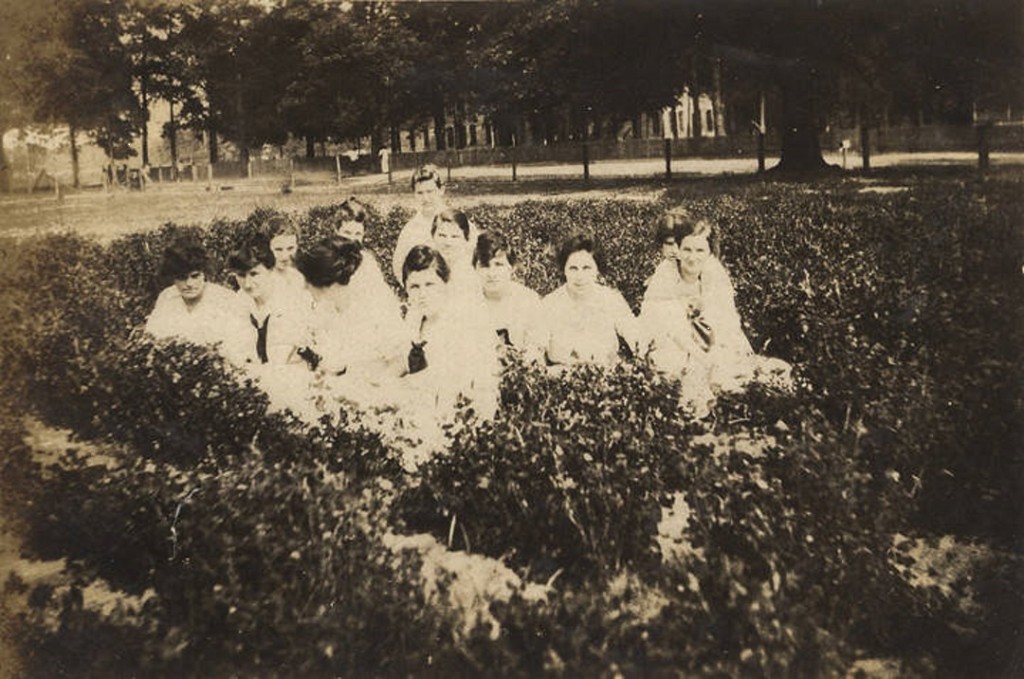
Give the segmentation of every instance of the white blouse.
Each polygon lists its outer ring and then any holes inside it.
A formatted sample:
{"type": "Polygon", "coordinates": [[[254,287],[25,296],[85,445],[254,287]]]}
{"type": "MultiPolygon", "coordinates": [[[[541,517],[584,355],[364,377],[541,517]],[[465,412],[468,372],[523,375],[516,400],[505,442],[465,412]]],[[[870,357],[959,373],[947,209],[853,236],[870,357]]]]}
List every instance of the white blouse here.
{"type": "Polygon", "coordinates": [[[247,307],[234,292],[222,286],[207,282],[198,301],[191,305],[186,304],[176,286],[171,285],[161,292],[145,325],[146,332],[160,339],[174,338],[202,345],[218,345],[221,355],[239,365],[255,359],[256,330],[249,321],[247,307]]]}
{"type": "Polygon", "coordinates": [[[594,363],[610,366],[618,360],[619,336],[636,352],[639,336],[636,320],[621,293],[607,286],[597,285],[594,293],[585,299],[577,300],[571,297],[565,284],[545,297],[542,301],[542,313],[546,337],[545,345],[548,359],[555,364],[580,363],[594,363]]]}

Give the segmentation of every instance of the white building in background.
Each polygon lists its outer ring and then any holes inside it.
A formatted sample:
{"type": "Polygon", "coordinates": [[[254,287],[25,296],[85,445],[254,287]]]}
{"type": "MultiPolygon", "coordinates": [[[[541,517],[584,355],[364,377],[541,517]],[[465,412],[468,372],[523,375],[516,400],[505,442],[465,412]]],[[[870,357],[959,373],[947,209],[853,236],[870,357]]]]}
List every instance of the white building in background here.
{"type": "Polygon", "coordinates": [[[715,112],[712,97],[705,93],[701,93],[695,98],[690,93],[689,87],[684,87],[683,91],[678,97],[675,106],[663,108],[661,113],[662,133],[663,137],[669,139],[681,139],[697,137],[716,137],[715,112]]]}

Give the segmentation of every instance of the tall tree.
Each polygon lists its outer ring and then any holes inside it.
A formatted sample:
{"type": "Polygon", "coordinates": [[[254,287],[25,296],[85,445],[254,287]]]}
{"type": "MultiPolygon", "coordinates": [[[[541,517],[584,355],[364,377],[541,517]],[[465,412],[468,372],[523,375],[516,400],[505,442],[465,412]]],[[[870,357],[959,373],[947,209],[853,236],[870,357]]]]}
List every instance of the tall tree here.
{"type": "Polygon", "coordinates": [[[40,83],[32,77],[31,63],[42,50],[56,47],[54,42],[40,39],[40,32],[46,17],[54,9],[53,0],[43,0],[32,3],[0,3],[0,192],[10,192],[13,171],[3,145],[3,138],[6,132],[32,121],[34,116],[36,92],[40,83]]]}
{"type": "Polygon", "coordinates": [[[74,186],[79,186],[77,135],[83,131],[92,134],[112,159],[127,157],[131,152],[130,141],[141,114],[132,87],[131,61],[122,41],[123,28],[120,22],[124,6],[120,0],[99,4],[83,0],[70,0],[54,4],[54,9],[37,28],[36,37],[43,45],[27,69],[29,79],[40,84],[34,95],[35,118],[69,125],[74,186]]]}

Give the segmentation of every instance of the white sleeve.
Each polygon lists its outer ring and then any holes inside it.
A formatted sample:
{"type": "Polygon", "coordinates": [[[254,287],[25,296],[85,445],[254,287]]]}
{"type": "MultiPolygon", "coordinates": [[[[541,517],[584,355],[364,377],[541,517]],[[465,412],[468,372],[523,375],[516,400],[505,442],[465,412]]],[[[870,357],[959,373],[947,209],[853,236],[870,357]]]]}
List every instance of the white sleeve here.
{"type": "Polygon", "coordinates": [[[412,228],[412,219],[403,228],[398,237],[392,259],[392,269],[396,279],[401,285],[402,281],[402,270],[405,259],[412,248],[416,245],[414,235],[414,228],[412,228]]]}
{"type": "Polygon", "coordinates": [[[163,339],[174,335],[177,329],[174,317],[174,290],[173,286],[163,290],[157,298],[153,309],[145,322],[145,331],[154,337],[163,339]]]}
{"type": "Polygon", "coordinates": [[[637,320],[628,304],[620,292],[612,288],[608,288],[612,294],[610,298],[610,311],[615,322],[615,330],[631,349],[635,356],[638,352],[641,340],[641,333],[637,320]]]}

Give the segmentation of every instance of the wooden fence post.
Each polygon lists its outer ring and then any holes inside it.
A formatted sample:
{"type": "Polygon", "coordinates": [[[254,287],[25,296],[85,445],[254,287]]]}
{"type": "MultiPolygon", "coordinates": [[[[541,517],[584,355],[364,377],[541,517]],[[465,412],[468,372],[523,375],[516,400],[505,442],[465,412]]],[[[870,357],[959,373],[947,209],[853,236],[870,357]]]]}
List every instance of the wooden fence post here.
{"type": "Polygon", "coordinates": [[[862,160],[862,165],[864,169],[870,169],[870,133],[867,125],[863,124],[860,129],[860,141],[862,160]]]}
{"type": "Polygon", "coordinates": [[[512,146],[511,150],[512,170],[512,180],[513,182],[517,181],[517,171],[516,136],[513,132],[512,137],[512,146]]]}
{"type": "Polygon", "coordinates": [[[989,169],[990,163],[990,149],[989,145],[988,132],[992,123],[986,122],[977,125],[978,163],[979,169],[983,172],[989,169]]]}

